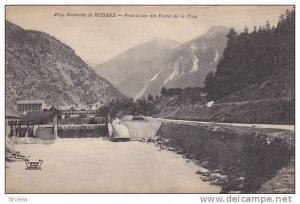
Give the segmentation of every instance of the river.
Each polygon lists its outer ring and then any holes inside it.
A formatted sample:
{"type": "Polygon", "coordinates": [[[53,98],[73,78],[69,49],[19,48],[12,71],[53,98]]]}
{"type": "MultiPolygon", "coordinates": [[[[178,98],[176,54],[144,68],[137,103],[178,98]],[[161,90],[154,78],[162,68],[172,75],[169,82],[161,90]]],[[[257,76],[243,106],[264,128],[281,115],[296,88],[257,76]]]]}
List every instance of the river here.
{"type": "Polygon", "coordinates": [[[25,170],[25,162],[17,162],[7,163],[6,174],[6,193],[216,193],[220,192],[220,187],[211,185],[207,182],[202,182],[194,172],[198,170],[198,166],[191,162],[189,162],[181,156],[173,152],[167,151],[161,151],[153,144],[149,144],[135,141],[115,143],[103,139],[87,138],[75,139],[58,139],[52,144],[19,144],[15,145],[15,149],[20,151],[24,155],[29,157],[31,162],[43,159],[42,170],[25,170]]]}

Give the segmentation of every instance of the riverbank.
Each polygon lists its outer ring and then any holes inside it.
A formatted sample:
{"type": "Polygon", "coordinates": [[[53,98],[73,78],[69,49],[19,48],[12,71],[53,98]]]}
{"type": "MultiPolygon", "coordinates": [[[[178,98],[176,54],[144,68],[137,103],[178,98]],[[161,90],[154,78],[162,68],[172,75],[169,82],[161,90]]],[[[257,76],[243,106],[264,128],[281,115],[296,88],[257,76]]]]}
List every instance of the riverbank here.
{"type": "Polygon", "coordinates": [[[294,175],[294,157],[295,153],[294,146],[294,132],[289,130],[269,129],[261,129],[245,127],[237,127],[225,125],[207,124],[188,124],[184,123],[164,122],[157,132],[157,137],[152,140],[163,149],[169,149],[185,156],[206,169],[205,172],[198,172],[204,180],[222,186],[222,193],[238,192],[239,193],[274,193],[278,192],[283,193],[293,193],[295,190],[294,175]],[[221,174],[220,178],[216,178],[212,173],[216,173],[221,174]]]}

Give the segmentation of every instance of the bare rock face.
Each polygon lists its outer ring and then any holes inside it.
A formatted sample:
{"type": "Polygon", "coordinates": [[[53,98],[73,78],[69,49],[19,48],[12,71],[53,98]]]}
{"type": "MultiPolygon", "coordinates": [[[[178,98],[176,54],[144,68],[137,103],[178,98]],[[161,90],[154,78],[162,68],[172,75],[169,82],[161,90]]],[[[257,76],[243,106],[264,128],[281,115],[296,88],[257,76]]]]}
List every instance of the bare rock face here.
{"type": "Polygon", "coordinates": [[[105,102],[112,98],[124,96],[105,79],[101,77],[78,56],[73,49],[48,34],[41,32],[29,30],[25,30],[10,22],[6,21],[6,40],[5,44],[6,54],[6,103],[8,107],[15,105],[17,100],[24,99],[43,99],[49,104],[61,105],[82,104],[91,104],[97,102],[105,102]]]}

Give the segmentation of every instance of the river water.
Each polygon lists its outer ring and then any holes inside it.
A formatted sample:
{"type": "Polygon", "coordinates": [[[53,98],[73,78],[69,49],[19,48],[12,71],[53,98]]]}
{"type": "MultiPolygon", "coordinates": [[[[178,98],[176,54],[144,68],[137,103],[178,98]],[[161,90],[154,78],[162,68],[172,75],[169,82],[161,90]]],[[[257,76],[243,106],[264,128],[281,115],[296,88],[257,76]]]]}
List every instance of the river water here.
{"type": "Polygon", "coordinates": [[[15,145],[15,149],[20,151],[24,155],[30,157],[30,161],[36,161],[43,159],[42,170],[25,170],[26,166],[24,162],[19,162],[7,163],[6,174],[6,193],[216,193],[220,192],[220,187],[211,185],[207,182],[201,181],[195,173],[198,169],[197,165],[187,161],[181,156],[171,151],[161,151],[152,144],[148,144],[140,142],[126,142],[114,143],[102,139],[82,138],[80,139],[58,139],[52,144],[21,144],[15,145]]]}

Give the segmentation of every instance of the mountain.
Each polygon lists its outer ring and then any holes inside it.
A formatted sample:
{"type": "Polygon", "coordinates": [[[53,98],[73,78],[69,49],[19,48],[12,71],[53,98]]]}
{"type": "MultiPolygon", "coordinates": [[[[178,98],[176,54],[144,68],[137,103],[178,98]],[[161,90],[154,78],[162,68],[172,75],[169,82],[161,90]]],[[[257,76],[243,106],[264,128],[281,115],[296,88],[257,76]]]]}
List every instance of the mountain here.
{"type": "Polygon", "coordinates": [[[186,43],[182,45],[172,52],[169,57],[165,60],[163,65],[157,75],[147,82],[142,90],[139,95],[139,97],[145,95],[152,94],[154,95],[160,93],[163,86],[170,88],[183,87],[181,88],[192,87],[196,87],[203,86],[204,81],[207,74],[212,71],[214,72],[218,63],[222,56],[223,52],[227,42],[226,35],[230,29],[225,27],[220,26],[216,26],[209,29],[205,34],[186,43]]]}
{"type": "MultiPolygon", "coordinates": [[[[220,26],[213,26],[208,30],[207,31],[207,32],[198,38],[213,38],[219,35],[223,35],[228,33],[229,29],[228,27],[220,26]]],[[[194,40],[196,40],[195,38],[194,40]]]]}
{"type": "Polygon", "coordinates": [[[6,21],[6,39],[5,43],[6,65],[6,73],[5,77],[6,85],[6,103],[7,107],[11,107],[15,106],[17,100],[26,99],[41,99],[50,105],[55,105],[92,104],[96,102],[107,102],[110,98],[124,97],[110,82],[96,74],[96,72],[91,68],[76,54],[74,50],[48,34],[41,32],[29,30],[25,30],[18,26],[10,22],[6,21]]]}
{"type": "Polygon", "coordinates": [[[284,124],[295,125],[295,9],[291,11],[287,11],[280,16],[277,26],[272,28],[268,22],[263,26],[259,26],[250,33],[246,26],[244,32],[237,34],[234,29],[230,29],[227,35],[227,44],[222,57],[218,64],[214,73],[210,71],[205,80],[205,86],[200,89],[193,88],[181,89],[169,89],[163,88],[161,96],[155,99],[155,104],[158,111],[154,113],[155,117],[165,118],[232,123],[275,124],[284,124]],[[207,92],[201,97],[201,92],[207,92]],[[212,103],[206,103],[209,101],[215,101],[212,103]]]}
{"type": "Polygon", "coordinates": [[[127,51],[105,63],[100,65],[95,68],[99,74],[111,81],[118,89],[126,95],[136,99],[149,94],[155,95],[160,93],[162,87],[165,86],[169,88],[174,87],[202,86],[206,76],[210,71],[214,71],[217,64],[221,57],[227,41],[226,38],[229,28],[220,26],[214,26],[208,30],[205,34],[186,43],[181,44],[168,40],[154,39],[146,43],[130,49],[127,51]]]}
{"type": "Polygon", "coordinates": [[[99,65],[94,68],[98,74],[106,78],[124,94],[130,97],[135,97],[141,90],[146,82],[153,77],[156,73],[160,71],[165,59],[166,59],[170,52],[179,46],[178,42],[170,40],[166,40],[158,38],[155,38],[150,41],[132,48],[126,51],[105,63],[99,65]]]}
{"type": "Polygon", "coordinates": [[[87,65],[92,68],[96,67],[98,64],[96,63],[91,62],[87,61],[86,60],[87,65]]]}

